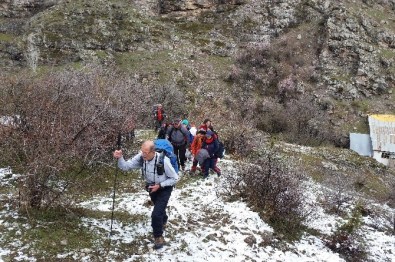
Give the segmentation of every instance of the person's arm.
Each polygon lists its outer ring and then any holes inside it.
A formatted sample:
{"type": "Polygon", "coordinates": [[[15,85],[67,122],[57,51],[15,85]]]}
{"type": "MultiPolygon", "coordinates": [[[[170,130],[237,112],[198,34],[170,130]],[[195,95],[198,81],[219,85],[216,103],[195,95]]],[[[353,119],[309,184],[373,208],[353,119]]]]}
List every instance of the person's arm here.
{"type": "Polygon", "coordinates": [[[126,171],[132,169],[137,169],[142,167],[142,163],[141,159],[142,159],[141,153],[139,153],[132,158],[128,160],[125,160],[122,155],[118,160],[118,167],[122,170],[126,171]]]}
{"type": "Polygon", "coordinates": [[[168,127],[166,135],[166,137],[170,142],[172,138],[171,137],[171,136],[173,132],[173,128],[175,128],[171,126],[169,127],[168,127]]]}
{"type": "Polygon", "coordinates": [[[189,132],[186,128],[187,127],[182,126],[181,129],[181,131],[184,136],[187,143],[187,147],[188,146],[190,145],[192,141],[190,141],[189,132]]]}
{"type": "Polygon", "coordinates": [[[165,156],[164,162],[164,166],[165,174],[167,178],[166,180],[160,183],[160,186],[163,187],[170,186],[174,186],[176,183],[178,179],[178,175],[171,164],[170,159],[166,157],[165,156]]]}

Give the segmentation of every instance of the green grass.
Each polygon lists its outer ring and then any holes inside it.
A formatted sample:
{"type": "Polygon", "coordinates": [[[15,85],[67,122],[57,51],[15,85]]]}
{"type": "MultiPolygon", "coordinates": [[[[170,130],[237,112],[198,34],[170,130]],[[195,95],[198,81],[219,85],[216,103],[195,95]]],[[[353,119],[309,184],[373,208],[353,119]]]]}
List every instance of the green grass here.
{"type": "Polygon", "coordinates": [[[0,33],[0,42],[11,42],[17,37],[10,34],[8,34],[0,33]]]}
{"type": "Polygon", "coordinates": [[[208,32],[214,28],[213,24],[204,23],[194,22],[190,22],[189,21],[182,23],[178,24],[178,28],[186,33],[190,33],[194,35],[203,34],[207,33],[208,32]]]}
{"type": "Polygon", "coordinates": [[[93,243],[97,241],[97,236],[85,228],[80,226],[80,217],[71,215],[64,210],[56,209],[43,211],[39,210],[29,210],[26,214],[21,214],[17,219],[9,217],[7,221],[13,224],[19,223],[18,228],[11,230],[6,229],[2,230],[2,238],[0,243],[2,247],[7,247],[11,250],[11,254],[7,257],[12,260],[18,253],[18,248],[11,248],[15,245],[12,244],[17,238],[26,249],[24,253],[34,254],[36,258],[43,258],[56,257],[57,254],[85,248],[91,248],[93,243]]]}
{"type": "Polygon", "coordinates": [[[395,30],[395,23],[394,19],[395,17],[393,13],[394,12],[387,12],[389,11],[385,8],[390,8],[387,6],[388,7],[383,7],[379,5],[368,6],[366,5],[361,5],[361,3],[353,1],[345,1],[345,5],[348,11],[350,12],[350,16],[353,16],[357,18],[359,17],[363,17],[372,19],[378,23],[380,23],[380,27],[383,27],[391,30],[395,30]],[[381,24],[381,21],[385,21],[388,23],[386,24],[381,24]]]}
{"type": "Polygon", "coordinates": [[[384,58],[391,59],[395,58],[395,50],[391,49],[383,48],[381,48],[379,52],[379,55],[384,58]]]}
{"type": "Polygon", "coordinates": [[[155,72],[159,72],[159,82],[166,81],[171,79],[173,71],[181,67],[181,64],[171,57],[168,51],[161,51],[153,53],[149,52],[141,51],[134,52],[127,52],[117,53],[114,55],[117,65],[122,69],[126,71],[140,73],[155,72]]]}
{"type": "Polygon", "coordinates": [[[355,100],[351,102],[351,106],[354,108],[358,109],[358,110],[363,112],[366,113],[370,110],[370,106],[368,101],[366,100],[355,100]]]}
{"type": "MultiPolygon", "coordinates": [[[[58,254],[64,254],[70,252],[78,252],[83,249],[91,250],[93,256],[103,256],[97,253],[103,252],[102,249],[108,247],[108,232],[101,229],[94,232],[81,224],[81,219],[86,218],[102,220],[111,218],[111,212],[96,211],[79,208],[71,209],[26,210],[19,214],[18,218],[10,217],[3,220],[16,228],[9,229],[2,225],[0,227],[2,234],[0,238],[0,245],[10,250],[10,254],[5,257],[1,257],[7,261],[11,261],[18,255],[18,245],[23,247],[23,253],[37,259],[45,259],[45,261],[51,261],[56,258],[58,254]],[[16,248],[14,243],[17,238],[19,242],[16,248]]],[[[146,215],[136,214],[129,214],[125,212],[114,211],[114,218],[115,220],[124,224],[131,224],[144,223],[147,219],[146,215]]],[[[135,239],[132,241],[140,241],[136,247],[141,247],[142,241],[135,239]]],[[[121,244],[119,248],[123,248],[121,244]]]]}

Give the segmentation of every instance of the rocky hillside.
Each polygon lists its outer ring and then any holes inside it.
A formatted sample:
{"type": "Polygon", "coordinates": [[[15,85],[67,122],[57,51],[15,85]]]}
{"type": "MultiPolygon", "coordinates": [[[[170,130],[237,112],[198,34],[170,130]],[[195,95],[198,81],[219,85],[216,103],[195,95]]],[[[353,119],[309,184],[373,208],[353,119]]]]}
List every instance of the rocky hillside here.
{"type": "MultiPolygon", "coordinates": [[[[322,129],[329,128],[338,135],[328,140],[338,145],[347,146],[348,131],[367,132],[366,115],[370,113],[394,113],[395,61],[395,0],[347,0],[343,1],[315,0],[293,0],[275,1],[253,0],[181,0],[177,1],[165,0],[132,1],[110,0],[5,0],[0,6],[0,65],[3,71],[14,73],[27,67],[34,71],[45,71],[48,66],[55,66],[62,70],[67,64],[76,67],[91,63],[116,67],[127,72],[140,81],[153,86],[174,85],[185,91],[187,104],[193,117],[202,117],[208,114],[200,110],[202,102],[218,124],[223,117],[230,118],[223,110],[227,108],[239,108],[232,120],[245,119],[255,123],[255,127],[269,132],[276,131],[267,127],[268,123],[255,116],[268,110],[270,115],[278,110],[270,103],[281,104],[286,118],[290,117],[287,102],[292,99],[300,99],[313,106],[308,110],[321,112],[310,118],[311,129],[322,129]]],[[[299,105],[295,112],[303,111],[299,105]]]]}

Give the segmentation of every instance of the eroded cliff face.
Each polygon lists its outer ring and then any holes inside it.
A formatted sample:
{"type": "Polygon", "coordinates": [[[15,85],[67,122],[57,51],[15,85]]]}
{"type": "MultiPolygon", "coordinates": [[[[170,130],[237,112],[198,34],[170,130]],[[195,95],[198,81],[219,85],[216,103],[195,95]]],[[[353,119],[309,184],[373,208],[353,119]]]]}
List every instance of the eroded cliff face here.
{"type": "MultiPolygon", "coordinates": [[[[54,66],[75,63],[99,63],[105,65],[112,64],[131,72],[148,83],[175,83],[194,95],[221,101],[215,97],[229,90],[229,76],[233,71],[249,74],[254,71],[259,81],[260,95],[271,95],[281,82],[290,79],[295,83],[297,92],[311,96],[314,102],[326,104],[323,108],[338,118],[334,123],[340,125],[358,117],[363,117],[370,112],[394,112],[395,54],[395,1],[348,0],[344,1],[308,0],[265,1],[261,0],[136,0],[128,1],[114,0],[110,1],[98,0],[23,0],[17,1],[5,0],[0,6],[0,66],[7,71],[28,67],[34,69],[49,65],[54,66]],[[252,56],[257,49],[270,53],[263,64],[241,63],[240,55],[250,52],[252,56]],[[342,114],[336,111],[340,101],[355,102],[356,108],[341,107],[342,114]]],[[[256,84],[247,77],[231,84],[233,89],[243,89],[247,92],[256,93],[256,84]]]]}

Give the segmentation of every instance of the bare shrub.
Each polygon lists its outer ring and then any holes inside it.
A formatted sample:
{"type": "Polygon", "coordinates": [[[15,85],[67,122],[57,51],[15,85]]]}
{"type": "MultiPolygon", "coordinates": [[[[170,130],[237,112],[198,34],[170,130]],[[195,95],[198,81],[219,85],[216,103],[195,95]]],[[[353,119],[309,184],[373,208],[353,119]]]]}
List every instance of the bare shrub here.
{"type": "Polygon", "coordinates": [[[248,165],[244,165],[238,168],[238,174],[243,180],[233,180],[238,183],[233,185],[243,198],[258,211],[261,211],[261,215],[272,225],[277,232],[283,234],[286,239],[293,240],[299,238],[301,233],[304,228],[303,223],[307,218],[310,211],[306,209],[306,202],[303,193],[302,184],[303,178],[302,174],[292,169],[286,161],[275,154],[273,150],[268,150],[252,164],[248,165]]]}
{"type": "Polygon", "coordinates": [[[257,105],[255,109],[256,114],[257,118],[257,127],[258,129],[268,133],[275,134],[285,132],[289,129],[288,122],[287,118],[289,117],[284,107],[273,99],[266,99],[261,105],[257,105]]]}
{"type": "Polygon", "coordinates": [[[323,193],[325,197],[325,201],[323,204],[326,210],[332,213],[341,214],[345,207],[353,198],[350,192],[352,192],[352,183],[350,179],[349,179],[343,174],[337,171],[327,171],[326,179],[324,183],[327,187],[323,189],[323,193]]]}
{"type": "Polygon", "coordinates": [[[220,137],[221,141],[223,142],[227,152],[233,154],[236,158],[241,157],[245,158],[254,152],[256,148],[262,146],[267,139],[267,137],[261,132],[255,130],[251,128],[251,124],[247,121],[243,121],[237,126],[231,126],[221,130],[220,137]]]}
{"type": "MultiPolygon", "coordinates": [[[[388,195],[388,205],[391,207],[395,207],[395,178],[388,176],[390,178],[389,185],[390,191],[388,195]]],[[[394,232],[395,230],[395,219],[394,221],[394,232]]]]}
{"type": "Polygon", "coordinates": [[[266,99],[255,107],[253,111],[256,121],[256,126],[258,129],[271,134],[281,134],[283,138],[288,142],[293,143],[312,146],[316,146],[333,143],[338,139],[337,135],[330,124],[329,117],[325,112],[319,109],[317,105],[306,97],[301,97],[298,100],[292,99],[283,104],[279,103],[276,99],[266,99]]]}
{"type": "Polygon", "coordinates": [[[8,134],[0,137],[0,152],[5,162],[12,167],[14,171],[25,175],[26,179],[23,187],[21,187],[22,199],[26,199],[26,205],[38,208],[59,204],[66,204],[72,202],[73,198],[62,198],[63,193],[72,187],[78,191],[78,187],[84,187],[76,181],[78,176],[89,174],[88,170],[93,168],[103,161],[112,161],[111,152],[115,145],[118,133],[135,125],[134,121],[146,117],[140,110],[149,107],[150,101],[150,90],[128,77],[110,70],[89,66],[80,70],[71,69],[61,72],[51,72],[43,76],[36,76],[26,73],[15,76],[3,76],[1,80],[3,84],[1,88],[0,115],[17,117],[18,122],[8,134]],[[125,125],[125,120],[130,123],[125,125]]]}
{"type": "Polygon", "coordinates": [[[185,115],[185,112],[187,112],[185,100],[185,94],[182,90],[178,89],[176,85],[172,84],[167,85],[153,88],[151,88],[150,96],[152,101],[156,101],[162,104],[166,113],[169,118],[169,122],[173,120],[172,118],[179,118],[185,115]]]}
{"type": "Polygon", "coordinates": [[[348,261],[363,261],[366,259],[367,253],[359,238],[358,232],[361,227],[362,223],[361,207],[357,205],[353,210],[346,222],[338,227],[334,234],[329,237],[326,241],[326,245],[332,250],[342,255],[348,261]]]}
{"type": "Polygon", "coordinates": [[[295,76],[292,74],[281,80],[278,84],[278,95],[280,99],[279,102],[283,103],[293,98],[297,98],[298,96],[301,92],[298,88],[298,82],[295,76]]]}

